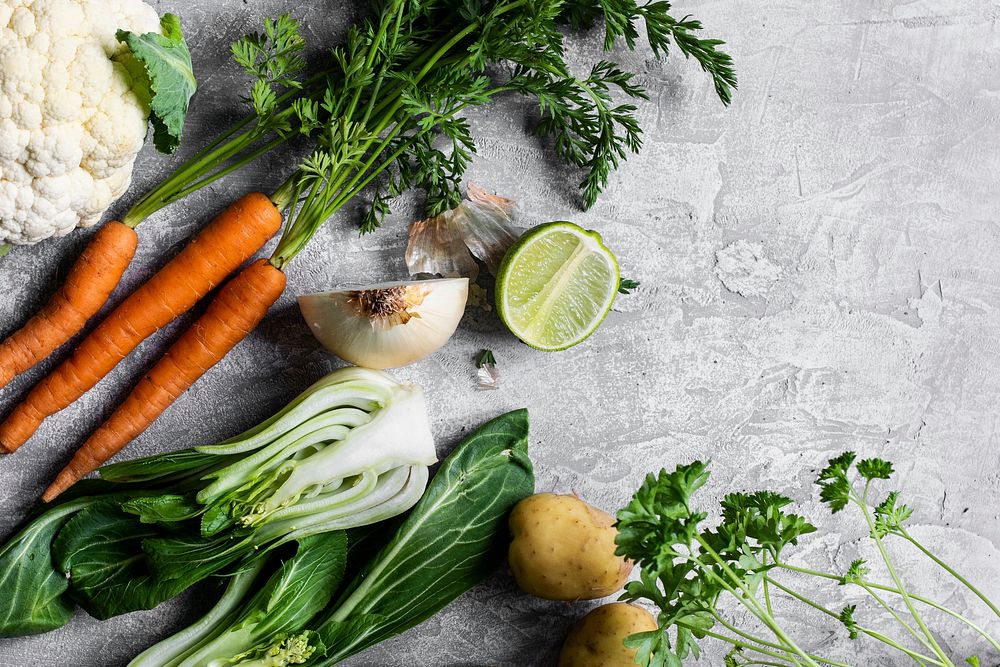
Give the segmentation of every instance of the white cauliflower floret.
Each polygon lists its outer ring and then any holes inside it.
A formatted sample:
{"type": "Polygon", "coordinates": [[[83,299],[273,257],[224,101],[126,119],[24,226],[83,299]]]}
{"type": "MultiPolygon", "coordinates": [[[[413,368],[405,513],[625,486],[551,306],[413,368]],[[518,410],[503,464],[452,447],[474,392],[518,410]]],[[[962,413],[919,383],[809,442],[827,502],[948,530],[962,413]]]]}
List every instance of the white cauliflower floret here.
{"type": "Polygon", "coordinates": [[[114,36],[119,28],[137,33],[160,32],[160,20],[155,10],[141,0],[0,0],[0,243],[30,244],[97,223],[103,213],[128,188],[136,155],[142,146],[146,135],[149,108],[132,89],[132,79],[123,65],[111,59],[128,51],[114,36]]]}

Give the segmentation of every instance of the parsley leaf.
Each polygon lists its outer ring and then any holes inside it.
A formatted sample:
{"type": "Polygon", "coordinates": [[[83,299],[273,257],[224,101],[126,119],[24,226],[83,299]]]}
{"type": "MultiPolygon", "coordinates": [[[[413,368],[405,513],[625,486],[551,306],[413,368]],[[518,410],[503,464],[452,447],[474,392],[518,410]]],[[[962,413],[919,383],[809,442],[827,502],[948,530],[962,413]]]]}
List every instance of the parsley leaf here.
{"type": "Polygon", "coordinates": [[[893,467],[890,462],[880,459],[865,459],[857,462],[857,469],[859,474],[865,479],[870,481],[876,479],[889,479],[893,473],[893,467]]]}
{"type": "Polygon", "coordinates": [[[849,638],[853,640],[857,639],[859,635],[857,624],[854,619],[854,613],[856,610],[856,605],[850,605],[844,607],[840,612],[838,617],[841,622],[847,629],[849,634],[849,638]]]}
{"type": "Polygon", "coordinates": [[[855,559],[850,565],[846,573],[841,581],[841,585],[852,584],[860,584],[870,572],[865,560],[861,559],[855,559]]]}
{"type": "Polygon", "coordinates": [[[623,278],[619,280],[618,293],[625,295],[630,295],[633,291],[639,287],[641,283],[639,281],[623,278]]]}
{"type": "Polygon", "coordinates": [[[820,499],[830,506],[832,512],[836,513],[844,509],[850,501],[852,489],[848,473],[856,457],[855,452],[846,452],[828,461],[828,465],[819,473],[816,483],[821,487],[820,499]]]}
{"type": "Polygon", "coordinates": [[[904,504],[897,504],[899,496],[899,491],[893,491],[874,509],[875,521],[875,527],[874,532],[881,537],[900,530],[905,522],[912,514],[912,509],[904,504]]]}

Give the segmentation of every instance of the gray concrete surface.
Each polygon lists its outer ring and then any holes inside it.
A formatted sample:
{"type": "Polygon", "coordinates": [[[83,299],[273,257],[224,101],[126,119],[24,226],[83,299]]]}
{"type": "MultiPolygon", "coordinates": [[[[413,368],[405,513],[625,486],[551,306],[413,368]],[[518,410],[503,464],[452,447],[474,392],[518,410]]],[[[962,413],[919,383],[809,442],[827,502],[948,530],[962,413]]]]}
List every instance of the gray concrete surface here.
{"type": "MultiPolygon", "coordinates": [[[[714,459],[714,475],[706,495],[764,486],[787,492],[822,526],[799,550],[801,562],[838,569],[867,548],[858,522],[828,515],[817,503],[811,476],[828,457],[848,448],[895,459],[917,532],[1000,600],[998,404],[1000,397],[1000,185],[1000,4],[986,0],[846,0],[817,3],[789,0],[677,0],[678,13],[692,12],[731,46],[742,84],[731,109],[722,108],[693,62],[624,57],[650,88],[652,100],[640,106],[647,146],[615,175],[606,195],[591,212],[581,213],[569,175],[527,133],[533,114],[517,99],[471,116],[481,150],[470,177],[522,203],[527,225],[564,217],[599,230],[641,289],[618,302],[602,328],[583,346],[548,356],[516,343],[492,313],[470,312],[453,340],[437,355],[397,374],[425,385],[442,454],[475,424],[511,407],[530,406],[539,490],[573,491],[610,511],[624,502],[646,472],[701,456],[714,459]],[[495,350],[504,378],[500,391],[475,392],[473,357],[483,346],[495,350]]],[[[256,332],[187,394],[124,454],[134,456],[224,438],[262,419],[336,364],[315,343],[299,318],[293,295],[341,283],[400,277],[407,224],[417,211],[409,199],[381,232],[359,239],[347,214],[329,226],[290,270],[288,293],[256,332]]],[[[504,666],[553,665],[564,632],[589,606],[551,603],[519,595],[506,574],[499,574],[414,631],[349,661],[349,665],[504,666]]],[[[202,84],[189,124],[191,148],[238,112],[238,93],[226,54],[228,41],[280,10],[296,11],[314,43],[337,38],[359,9],[349,0],[311,3],[171,0],[156,5],[183,15],[202,84]]],[[[13,531],[56,468],[176,334],[176,325],[147,342],[99,388],[53,419],[17,455],[0,461],[0,535],[13,531]]],[[[210,603],[201,589],[155,610],[98,623],[81,614],[68,626],[46,636],[0,641],[1,666],[121,666],[140,649],[173,631],[210,603]]],[[[247,188],[271,188],[291,164],[284,155],[157,215],[140,229],[141,244],[125,290],[149,275],[222,205],[247,188]]],[[[16,252],[0,263],[0,333],[12,330],[43,302],[90,234],[82,232],[16,252]]],[[[865,641],[852,643],[832,625],[784,600],[778,615],[812,646],[855,665],[906,665],[865,641]]],[[[1000,624],[909,551],[895,552],[910,582],[998,631],[1000,624]]],[[[954,625],[942,622],[941,642],[958,662],[979,649],[986,665],[1000,664],[954,625]]],[[[172,162],[146,148],[127,201],[170,169],[172,162]]],[[[50,367],[48,363],[0,392],[0,410],[5,411],[50,367]]],[[[570,42],[573,61],[593,59],[598,35],[570,42]]],[[[838,607],[852,592],[834,587],[817,595],[838,607]]],[[[712,647],[699,665],[721,665],[721,651],[712,647]]]]}

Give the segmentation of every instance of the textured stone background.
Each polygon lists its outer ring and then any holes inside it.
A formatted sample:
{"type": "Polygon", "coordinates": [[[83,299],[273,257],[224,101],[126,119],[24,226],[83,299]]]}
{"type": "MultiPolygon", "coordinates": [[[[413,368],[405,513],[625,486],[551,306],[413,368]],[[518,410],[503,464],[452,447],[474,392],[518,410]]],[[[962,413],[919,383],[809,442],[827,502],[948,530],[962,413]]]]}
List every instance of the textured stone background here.
{"type": "MultiPolygon", "coordinates": [[[[481,148],[472,178],[523,203],[527,225],[565,217],[599,230],[619,257],[624,273],[644,282],[637,294],[621,299],[599,332],[577,349],[550,355],[530,351],[507,334],[493,314],[471,313],[449,345],[434,357],[397,374],[425,385],[442,454],[476,423],[511,407],[531,406],[539,489],[577,493],[608,510],[619,506],[649,470],[704,456],[715,460],[709,495],[762,485],[792,494],[823,529],[800,548],[803,562],[842,569],[865,546],[857,521],[829,517],[816,502],[811,476],[826,458],[849,447],[895,459],[918,533],[1000,599],[998,414],[1000,345],[1000,186],[1000,4],[986,0],[726,0],[677,0],[678,13],[690,11],[730,44],[742,84],[731,109],[723,109],[693,62],[629,59],[653,94],[640,113],[647,136],[645,150],[622,167],[599,206],[581,214],[570,176],[526,132],[533,120],[527,106],[515,100],[472,117],[481,148]],[[497,351],[504,387],[493,394],[474,391],[472,358],[484,346],[497,351]]],[[[293,295],[342,283],[400,277],[406,229],[417,208],[408,204],[377,234],[359,239],[347,215],[332,223],[289,270],[289,291],[256,333],[210,373],[129,449],[128,457],[220,439],[259,421],[337,364],[315,344],[299,318],[293,295]]],[[[552,665],[565,630],[589,605],[554,604],[519,595],[505,574],[498,575],[413,632],[350,661],[350,665],[552,665]]],[[[238,112],[239,82],[225,56],[228,42],[281,9],[298,12],[313,43],[336,39],[358,10],[354,0],[309,3],[172,0],[157,6],[183,15],[202,84],[189,125],[191,148],[238,112]]],[[[0,463],[0,534],[9,535],[57,467],[175,335],[176,325],[149,341],[96,390],[45,425],[28,447],[0,463]]],[[[176,629],[210,602],[203,590],[159,608],[98,624],[82,614],[66,628],[42,637],[0,641],[0,666],[121,666],[141,648],[176,629]]],[[[140,229],[141,243],[126,289],[146,277],[237,192],[272,187],[292,164],[285,155],[157,215],[140,229]]],[[[43,302],[91,233],[85,231],[14,253],[0,263],[0,333],[12,330],[43,302]]],[[[855,665],[903,665],[790,604],[782,604],[782,617],[817,646],[855,665]]],[[[910,552],[898,554],[913,586],[992,622],[910,552]]],[[[146,150],[137,165],[134,194],[170,170],[171,161],[146,150]]],[[[976,648],[971,636],[945,629],[941,639],[958,661],[976,648]]],[[[0,393],[3,412],[41,376],[40,368],[0,393]]],[[[596,57],[597,34],[570,47],[580,63],[596,57]]],[[[816,595],[835,605],[851,592],[833,587],[816,595]]],[[[712,651],[702,664],[719,665],[721,653],[712,651]]]]}

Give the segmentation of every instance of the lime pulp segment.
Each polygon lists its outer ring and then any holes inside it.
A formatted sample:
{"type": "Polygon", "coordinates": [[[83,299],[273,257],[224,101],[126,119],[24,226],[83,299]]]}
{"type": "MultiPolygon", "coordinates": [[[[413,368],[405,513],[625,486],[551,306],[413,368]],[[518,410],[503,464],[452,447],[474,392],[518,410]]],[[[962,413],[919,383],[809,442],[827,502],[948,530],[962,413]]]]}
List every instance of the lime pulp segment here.
{"type": "Polygon", "coordinates": [[[604,246],[596,232],[588,232],[570,223],[552,223],[533,229],[511,250],[502,267],[497,296],[501,316],[515,335],[528,344],[543,350],[560,350],[576,344],[591,334],[607,314],[614,300],[618,282],[618,268],[613,254],[604,246]]]}

